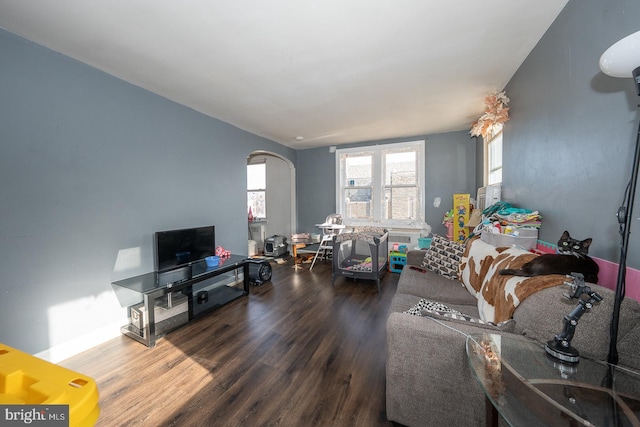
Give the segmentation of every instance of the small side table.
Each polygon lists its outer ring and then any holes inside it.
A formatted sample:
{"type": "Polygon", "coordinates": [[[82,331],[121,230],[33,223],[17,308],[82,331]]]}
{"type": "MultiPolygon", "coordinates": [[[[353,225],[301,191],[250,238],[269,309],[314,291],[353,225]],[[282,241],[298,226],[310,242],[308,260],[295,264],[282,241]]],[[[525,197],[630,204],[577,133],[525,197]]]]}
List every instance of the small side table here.
{"type": "Polygon", "coordinates": [[[640,426],[640,374],[627,369],[582,357],[578,364],[564,364],[548,355],[541,344],[516,335],[476,334],[468,337],[466,345],[467,356],[470,366],[486,395],[488,406],[487,417],[488,425],[498,425],[498,413],[510,426],[640,426]]]}
{"type": "Polygon", "coordinates": [[[292,241],[291,243],[293,259],[294,259],[294,269],[298,269],[299,268],[301,263],[298,263],[297,256],[298,255],[297,250],[306,247],[307,243],[308,242],[300,241],[292,241]]]}
{"type": "Polygon", "coordinates": [[[292,255],[294,259],[294,266],[293,266],[296,270],[302,266],[302,262],[298,262],[297,255],[298,257],[298,250],[304,248],[308,245],[319,243],[319,238],[312,238],[309,234],[303,233],[304,234],[291,235],[290,239],[292,251],[292,255]]]}

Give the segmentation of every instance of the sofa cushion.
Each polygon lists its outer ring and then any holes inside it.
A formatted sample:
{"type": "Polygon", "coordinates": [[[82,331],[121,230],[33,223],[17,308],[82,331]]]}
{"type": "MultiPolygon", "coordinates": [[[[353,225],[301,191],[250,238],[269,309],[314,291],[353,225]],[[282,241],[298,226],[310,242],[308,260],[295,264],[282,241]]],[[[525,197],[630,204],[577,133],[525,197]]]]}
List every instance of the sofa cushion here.
{"type": "Polygon", "coordinates": [[[426,252],[426,249],[414,249],[412,250],[408,250],[406,256],[407,265],[423,266],[422,265],[423,260],[426,252]]]}
{"type": "Polygon", "coordinates": [[[434,235],[431,243],[425,254],[422,266],[443,276],[453,280],[458,278],[458,266],[464,251],[464,244],[452,241],[444,237],[434,235]]]}
{"type": "Polygon", "coordinates": [[[629,333],[622,335],[620,329],[617,349],[619,357],[619,362],[621,365],[630,367],[636,370],[640,370],[640,355],[637,348],[640,341],[640,324],[636,321],[633,327],[629,333]]]}
{"type": "Polygon", "coordinates": [[[403,268],[397,287],[397,293],[404,294],[410,294],[420,298],[428,299],[441,302],[449,306],[456,304],[461,305],[470,305],[477,306],[477,300],[457,281],[453,281],[429,270],[423,272],[407,268],[403,268]]]}
{"type": "Polygon", "coordinates": [[[499,323],[511,318],[516,307],[526,298],[534,293],[546,288],[563,284],[566,279],[564,275],[548,275],[532,277],[505,275],[500,275],[499,271],[503,269],[519,269],[526,263],[537,256],[527,251],[514,247],[509,248],[496,248],[499,253],[486,273],[480,292],[478,294],[478,310],[480,314],[480,318],[487,322],[499,323]]]}
{"type": "Polygon", "coordinates": [[[468,241],[459,265],[459,278],[462,283],[473,296],[477,298],[487,273],[495,259],[500,253],[496,247],[486,243],[476,236],[468,241]]]}
{"type": "MultiPolygon", "coordinates": [[[[465,353],[465,338],[442,324],[448,323],[425,317],[412,316],[401,313],[390,313],[387,323],[386,358],[386,414],[388,419],[407,426],[479,426],[485,424],[485,396],[478,382],[474,378],[465,353]]],[[[466,333],[485,332],[476,324],[466,323],[455,326],[466,333]]]]}

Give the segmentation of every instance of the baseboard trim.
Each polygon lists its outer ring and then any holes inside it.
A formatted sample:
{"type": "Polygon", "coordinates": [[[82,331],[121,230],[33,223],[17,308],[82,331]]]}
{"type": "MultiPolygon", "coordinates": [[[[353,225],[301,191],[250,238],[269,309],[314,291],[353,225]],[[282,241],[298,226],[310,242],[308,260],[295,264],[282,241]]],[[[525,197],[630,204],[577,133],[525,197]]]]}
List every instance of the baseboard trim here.
{"type": "Polygon", "coordinates": [[[48,361],[52,363],[58,363],[62,361],[110,340],[120,335],[120,323],[108,325],[72,340],[52,347],[36,354],[34,356],[48,361]]]}

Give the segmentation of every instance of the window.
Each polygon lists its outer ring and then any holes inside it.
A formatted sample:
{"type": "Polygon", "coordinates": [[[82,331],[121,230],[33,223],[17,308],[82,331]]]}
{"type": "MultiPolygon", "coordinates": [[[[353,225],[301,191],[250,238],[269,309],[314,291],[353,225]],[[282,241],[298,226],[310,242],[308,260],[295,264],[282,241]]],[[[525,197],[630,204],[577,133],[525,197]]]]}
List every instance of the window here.
{"type": "Polygon", "coordinates": [[[502,182],[502,151],[503,133],[501,131],[485,142],[485,179],[486,185],[496,184],[502,182]]]}
{"type": "Polygon", "coordinates": [[[250,208],[254,218],[266,218],[266,163],[260,163],[256,164],[251,164],[247,165],[247,197],[248,205],[247,212],[250,208]]]}
{"type": "Polygon", "coordinates": [[[336,202],[338,211],[348,225],[364,224],[413,228],[421,228],[424,221],[424,141],[401,143],[336,150],[336,202]]]}

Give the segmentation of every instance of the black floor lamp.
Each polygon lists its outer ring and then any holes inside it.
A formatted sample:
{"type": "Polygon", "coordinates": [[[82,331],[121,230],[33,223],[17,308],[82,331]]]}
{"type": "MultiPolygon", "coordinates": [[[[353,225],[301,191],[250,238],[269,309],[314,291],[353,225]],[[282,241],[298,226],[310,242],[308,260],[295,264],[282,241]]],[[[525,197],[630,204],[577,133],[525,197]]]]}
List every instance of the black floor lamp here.
{"type": "MultiPolygon", "coordinates": [[[[621,241],[619,266],[615,294],[615,298],[610,330],[610,341],[608,357],[607,361],[612,364],[618,364],[617,342],[620,306],[625,295],[626,277],[626,260],[631,227],[640,159],[640,123],[636,137],[636,143],[631,176],[629,183],[626,190],[623,204],[617,212],[621,241]]],[[[636,92],[640,97],[640,30],[619,41],[606,50],[600,59],[600,68],[606,74],[614,77],[633,78],[636,86],[636,92]]]]}

